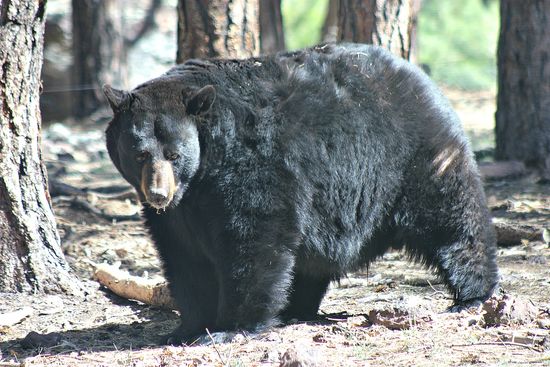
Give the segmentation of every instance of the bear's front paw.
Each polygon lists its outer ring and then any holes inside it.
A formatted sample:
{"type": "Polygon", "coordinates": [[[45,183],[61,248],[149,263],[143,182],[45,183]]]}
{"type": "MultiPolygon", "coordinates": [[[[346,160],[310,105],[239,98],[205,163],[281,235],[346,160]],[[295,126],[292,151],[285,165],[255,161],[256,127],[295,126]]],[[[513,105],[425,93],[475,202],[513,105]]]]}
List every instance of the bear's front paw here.
{"type": "Polygon", "coordinates": [[[213,345],[218,344],[236,342],[243,341],[247,338],[244,334],[236,331],[228,331],[226,332],[216,332],[204,334],[196,337],[194,341],[189,345],[213,345]]]}
{"type": "Polygon", "coordinates": [[[194,339],[195,340],[198,333],[189,333],[188,330],[180,326],[169,334],[161,336],[160,344],[171,345],[177,346],[184,344],[190,345],[194,339]]]}
{"type": "Polygon", "coordinates": [[[470,300],[461,302],[457,301],[454,305],[450,306],[447,310],[447,312],[457,313],[466,310],[474,309],[478,310],[482,307],[483,301],[478,299],[472,299],[474,300],[470,300]]]}
{"type": "Polygon", "coordinates": [[[219,344],[244,340],[246,338],[245,334],[237,331],[215,332],[208,332],[206,329],[204,334],[191,334],[182,328],[178,328],[173,332],[163,337],[161,344],[173,345],[175,346],[184,344],[188,346],[205,345],[219,344]]]}

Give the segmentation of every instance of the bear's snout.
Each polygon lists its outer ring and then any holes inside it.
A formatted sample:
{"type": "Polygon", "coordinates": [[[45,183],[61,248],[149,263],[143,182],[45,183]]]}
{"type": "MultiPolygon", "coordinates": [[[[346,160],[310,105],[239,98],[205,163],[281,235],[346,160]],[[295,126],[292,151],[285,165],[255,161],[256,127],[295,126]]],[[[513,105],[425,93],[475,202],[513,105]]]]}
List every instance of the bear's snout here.
{"type": "Polygon", "coordinates": [[[147,203],[157,209],[164,209],[169,205],[173,198],[176,188],[172,165],[170,162],[163,160],[159,160],[146,163],[142,168],[141,189],[147,203]]]}

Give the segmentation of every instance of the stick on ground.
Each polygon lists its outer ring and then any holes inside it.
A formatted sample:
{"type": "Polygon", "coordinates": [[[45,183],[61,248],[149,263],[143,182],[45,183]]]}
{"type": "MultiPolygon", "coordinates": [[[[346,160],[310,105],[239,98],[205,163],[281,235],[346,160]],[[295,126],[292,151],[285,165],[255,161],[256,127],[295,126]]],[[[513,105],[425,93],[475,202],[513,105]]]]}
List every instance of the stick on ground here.
{"type": "Polygon", "coordinates": [[[111,265],[105,264],[96,264],[95,276],[98,281],[103,285],[119,296],[128,299],[136,300],[151,305],[172,310],[176,309],[175,303],[170,293],[166,282],[142,278],[130,275],[129,273],[111,265]]]}

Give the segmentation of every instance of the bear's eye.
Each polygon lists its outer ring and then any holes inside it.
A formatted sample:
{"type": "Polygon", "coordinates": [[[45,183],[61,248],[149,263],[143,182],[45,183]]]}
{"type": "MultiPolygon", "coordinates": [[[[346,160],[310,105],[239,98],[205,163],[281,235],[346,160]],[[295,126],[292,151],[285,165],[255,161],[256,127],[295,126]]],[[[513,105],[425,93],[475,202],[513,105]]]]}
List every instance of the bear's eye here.
{"type": "Polygon", "coordinates": [[[178,159],[179,158],[179,154],[178,154],[174,152],[170,152],[166,153],[166,159],[172,161],[174,161],[178,159]]]}
{"type": "Polygon", "coordinates": [[[149,153],[144,151],[139,153],[136,156],[136,161],[140,163],[144,162],[147,158],[149,154],[149,153]]]}

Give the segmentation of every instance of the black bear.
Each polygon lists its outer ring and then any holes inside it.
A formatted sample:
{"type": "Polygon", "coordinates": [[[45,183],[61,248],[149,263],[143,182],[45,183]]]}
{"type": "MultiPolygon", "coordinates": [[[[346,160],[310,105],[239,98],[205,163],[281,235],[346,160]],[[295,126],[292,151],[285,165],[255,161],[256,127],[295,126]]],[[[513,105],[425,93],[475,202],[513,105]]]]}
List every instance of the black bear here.
{"type": "Polygon", "coordinates": [[[143,203],[143,216],[162,259],[171,291],[181,310],[181,325],[172,336],[171,341],[188,341],[205,331],[254,330],[294,318],[302,320],[313,319],[330,282],[366,266],[390,248],[403,248],[415,259],[436,270],[454,296],[454,309],[475,305],[488,298],[497,286],[496,244],[480,179],[469,143],[450,104],[421,70],[377,47],[355,44],[328,45],[287,53],[243,60],[190,60],[129,92],[103,87],[115,115],[106,130],[107,146],[111,159],[124,178],[135,187],[143,203]]]}

